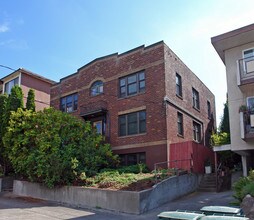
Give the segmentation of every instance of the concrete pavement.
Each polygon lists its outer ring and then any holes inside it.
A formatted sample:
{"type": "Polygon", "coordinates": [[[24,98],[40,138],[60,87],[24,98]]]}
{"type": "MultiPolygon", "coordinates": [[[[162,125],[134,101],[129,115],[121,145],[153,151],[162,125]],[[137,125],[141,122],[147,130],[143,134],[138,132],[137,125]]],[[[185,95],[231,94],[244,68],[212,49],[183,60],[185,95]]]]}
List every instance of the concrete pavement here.
{"type": "Polygon", "coordinates": [[[180,209],[189,210],[198,210],[202,207],[206,205],[228,205],[232,200],[233,202],[232,191],[228,191],[219,193],[211,192],[196,192],[184,197],[164,205],[147,213],[140,215],[133,215],[121,213],[112,212],[99,209],[92,210],[78,209],[65,206],[59,204],[41,200],[24,197],[20,197],[6,192],[0,194],[0,219],[33,219],[37,220],[44,219],[50,220],[61,219],[73,219],[77,220],[81,219],[90,220],[125,220],[129,219],[136,220],[153,219],[157,219],[156,217],[160,212],[165,211],[180,209]]]}

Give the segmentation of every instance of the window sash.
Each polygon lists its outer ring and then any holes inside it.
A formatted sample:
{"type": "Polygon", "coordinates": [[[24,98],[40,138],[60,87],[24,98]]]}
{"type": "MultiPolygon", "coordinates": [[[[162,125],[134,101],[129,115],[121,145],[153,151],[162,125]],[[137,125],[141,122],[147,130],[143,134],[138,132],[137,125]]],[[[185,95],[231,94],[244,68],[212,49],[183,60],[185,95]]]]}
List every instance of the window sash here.
{"type": "Polygon", "coordinates": [[[177,116],[178,122],[177,120],[178,128],[178,134],[183,135],[183,115],[182,114],[178,112],[177,116]]]}
{"type": "Polygon", "coordinates": [[[134,95],[145,91],[145,74],[142,70],[142,72],[136,73],[125,77],[120,79],[119,82],[119,88],[120,92],[119,92],[120,97],[124,97],[134,95]]]}
{"type": "Polygon", "coordinates": [[[12,87],[16,86],[14,85],[19,85],[19,77],[17,77],[5,83],[5,87],[4,92],[8,94],[8,96],[11,92],[12,87]]]}
{"type": "Polygon", "coordinates": [[[197,109],[200,109],[199,100],[199,94],[193,87],[193,107],[197,109]]]}
{"type": "Polygon", "coordinates": [[[134,165],[140,163],[144,163],[145,165],[146,161],[146,153],[144,152],[139,152],[139,153],[123,154],[119,155],[121,159],[121,165],[134,165]]]}
{"type": "Polygon", "coordinates": [[[176,73],[176,93],[178,96],[182,96],[182,80],[180,75],[176,73]]]}
{"type": "Polygon", "coordinates": [[[201,125],[195,122],[193,122],[193,139],[198,142],[202,141],[201,140],[201,125]]]}
{"type": "Polygon", "coordinates": [[[76,94],[72,94],[74,95],[70,95],[62,98],[61,97],[60,106],[61,111],[66,112],[72,112],[76,110],[77,110],[78,106],[78,95],[76,94]]]}
{"type": "Polygon", "coordinates": [[[119,136],[124,136],[138,134],[145,133],[146,131],[146,112],[144,111],[140,111],[142,112],[137,112],[119,116],[119,136]]]}

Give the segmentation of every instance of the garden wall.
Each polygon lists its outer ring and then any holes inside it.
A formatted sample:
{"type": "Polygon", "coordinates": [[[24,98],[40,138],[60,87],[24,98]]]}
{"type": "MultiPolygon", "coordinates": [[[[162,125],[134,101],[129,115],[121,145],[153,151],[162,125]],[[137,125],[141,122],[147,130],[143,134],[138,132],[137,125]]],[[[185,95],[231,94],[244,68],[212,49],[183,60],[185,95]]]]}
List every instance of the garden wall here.
{"type": "Polygon", "coordinates": [[[150,189],[139,192],[121,191],[99,189],[78,187],[69,186],[53,189],[49,189],[36,183],[32,183],[24,181],[14,180],[13,193],[22,196],[26,196],[68,204],[74,206],[85,208],[101,208],[116,211],[135,214],[140,214],[157,207],[167,202],[192,192],[196,190],[198,185],[198,175],[188,174],[186,175],[172,177],[157,184],[157,185],[150,189]]]}

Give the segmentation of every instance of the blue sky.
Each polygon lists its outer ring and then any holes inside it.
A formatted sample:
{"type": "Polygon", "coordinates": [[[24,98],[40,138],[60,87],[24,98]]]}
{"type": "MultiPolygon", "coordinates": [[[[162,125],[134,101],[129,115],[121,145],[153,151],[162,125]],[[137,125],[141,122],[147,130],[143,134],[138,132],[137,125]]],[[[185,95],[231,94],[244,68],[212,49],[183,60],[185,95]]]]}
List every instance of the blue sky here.
{"type": "MultiPolygon", "coordinates": [[[[210,42],[210,38],[228,31],[253,23],[254,19],[253,12],[254,0],[141,0],[10,0],[6,1],[0,0],[0,64],[16,69],[22,67],[56,81],[63,77],[73,73],[80,67],[96,58],[117,52],[121,53],[144,44],[148,45],[163,40],[181,59],[207,86],[216,95],[217,122],[219,122],[223,111],[223,104],[226,99],[226,80],[225,67],[210,42]]],[[[0,68],[0,78],[12,72],[8,69],[0,68]]]]}

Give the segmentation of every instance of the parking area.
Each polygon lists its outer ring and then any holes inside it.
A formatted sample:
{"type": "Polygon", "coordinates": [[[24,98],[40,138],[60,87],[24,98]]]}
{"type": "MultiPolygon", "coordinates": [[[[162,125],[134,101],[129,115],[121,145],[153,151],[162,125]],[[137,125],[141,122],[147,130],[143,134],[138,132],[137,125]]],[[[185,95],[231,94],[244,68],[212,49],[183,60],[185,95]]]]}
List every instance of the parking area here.
{"type": "Polygon", "coordinates": [[[43,219],[51,220],[60,219],[70,219],[101,220],[125,220],[130,219],[134,220],[155,219],[160,212],[165,211],[180,209],[189,210],[198,210],[202,207],[208,205],[228,205],[232,200],[233,202],[232,191],[228,191],[219,193],[211,192],[196,192],[189,195],[181,198],[172,202],[167,203],[162,206],[142,215],[132,215],[107,211],[99,209],[90,210],[88,209],[79,209],[66,206],[56,203],[35,199],[24,197],[20,197],[8,192],[0,193],[0,219],[34,219],[38,220],[43,219]]]}

